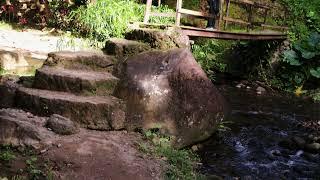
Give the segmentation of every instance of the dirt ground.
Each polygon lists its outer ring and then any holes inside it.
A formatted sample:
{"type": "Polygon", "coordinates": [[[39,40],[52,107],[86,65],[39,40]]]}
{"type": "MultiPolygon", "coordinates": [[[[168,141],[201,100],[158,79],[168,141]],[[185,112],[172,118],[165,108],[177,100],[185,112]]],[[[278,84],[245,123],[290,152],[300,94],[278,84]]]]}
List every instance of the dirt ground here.
{"type": "Polygon", "coordinates": [[[80,133],[74,135],[61,137],[53,143],[53,146],[47,149],[40,149],[40,154],[36,155],[28,155],[28,153],[16,153],[16,158],[7,163],[0,161],[0,177],[19,177],[22,179],[47,179],[84,180],[94,179],[99,180],[111,179],[114,180],[138,180],[162,179],[163,162],[140,152],[138,148],[142,139],[141,135],[134,133],[128,133],[125,131],[102,132],[82,129],[80,133]],[[36,174],[38,169],[40,173],[36,174]]]}

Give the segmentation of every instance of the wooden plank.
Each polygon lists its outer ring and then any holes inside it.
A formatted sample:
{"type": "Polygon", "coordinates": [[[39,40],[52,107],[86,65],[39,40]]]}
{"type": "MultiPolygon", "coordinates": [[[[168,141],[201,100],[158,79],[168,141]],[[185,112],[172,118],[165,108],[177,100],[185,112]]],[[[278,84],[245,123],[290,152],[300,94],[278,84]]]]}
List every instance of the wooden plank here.
{"type": "Polygon", "coordinates": [[[144,23],[148,23],[150,16],[151,8],[152,4],[152,0],[147,0],[145,13],[144,18],[144,23]]]}
{"type": "Polygon", "coordinates": [[[202,12],[192,10],[186,9],[181,8],[179,11],[180,13],[185,14],[191,15],[194,16],[202,17],[211,18],[215,18],[215,16],[213,15],[208,14],[208,15],[202,12]]]}
{"type": "Polygon", "coordinates": [[[255,2],[248,0],[231,0],[232,3],[234,3],[246,5],[252,5],[258,8],[269,9],[270,9],[272,8],[268,6],[260,3],[255,2]]]}
{"type": "Polygon", "coordinates": [[[289,28],[285,26],[277,26],[273,25],[261,24],[261,27],[269,28],[273,29],[277,29],[288,30],[289,28]]]}
{"type": "Polygon", "coordinates": [[[250,25],[250,23],[249,22],[238,19],[236,19],[228,17],[224,17],[223,19],[224,21],[237,23],[246,25],[250,25]]]}
{"type": "Polygon", "coordinates": [[[253,8],[252,5],[249,5],[249,10],[248,8],[249,13],[248,11],[249,16],[248,14],[248,20],[249,24],[247,26],[247,31],[251,31],[249,30],[253,28],[252,21],[253,23],[253,11],[252,13],[253,8]]]}
{"type": "Polygon", "coordinates": [[[216,22],[217,26],[217,29],[220,30],[222,22],[223,22],[223,12],[224,0],[218,0],[220,1],[219,6],[219,18],[217,18],[218,20],[217,24],[216,22]]]}
{"type": "Polygon", "coordinates": [[[183,4],[182,0],[177,0],[176,11],[176,26],[179,26],[180,24],[181,16],[181,12],[180,12],[182,8],[182,2],[183,4]]]}
{"type": "Polygon", "coordinates": [[[176,17],[176,14],[174,13],[164,13],[152,12],[151,11],[150,16],[163,17],[176,17]]]}
{"type": "Polygon", "coordinates": [[[183,29],[182,31],[185,35],[193,37],[203,37],[220,39],[235,40],[275,40],[280,39],[278,40],[283,40],[287,38],[285,34],[259,34],[241,33],[237,33],[218,31],[211,31],[201,30],[203,31],[188,29],[183,29]]]}
{"type": "MultiPolygon", "coordinates": [[[[225,17],[228,18],[229,16],[230,1],[231,0],[227,0],[226,11],[226,16],[225,17]]],[[[224,18],[223,16],[222,18],[224,21],[224,31],[226,29],[228,25],[228,21],[224,20],[224,18]]]]}

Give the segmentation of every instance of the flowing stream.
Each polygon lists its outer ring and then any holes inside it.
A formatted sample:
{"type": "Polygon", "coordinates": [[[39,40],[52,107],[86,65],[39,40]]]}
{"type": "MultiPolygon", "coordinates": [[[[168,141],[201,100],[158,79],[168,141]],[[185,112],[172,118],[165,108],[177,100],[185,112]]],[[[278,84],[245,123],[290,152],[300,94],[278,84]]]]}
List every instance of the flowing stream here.
{"type": "Polygon", "coordinates": [[[213,177],[218,176],[224,179],[320,179],[320,157],[319,153],[309,153],[303,149],[284,142],[296,136],[306,138],[312,134],[316,134],[320,132],[315,129],[316,127],[306,125],[315,122],[320,124],[320,106],[307,100],[266,93],[262,95],[257,95],[254,88],[236,88],[235,85],[220,85],[219,89],[229,101],[232,112],[228,120],[231,124],[225,124],[230,130],[220,132],[208,141],[202,144],[202,147],[199,153],[202,160],[202,165],[200,169],[202,173],[213,177]]]}

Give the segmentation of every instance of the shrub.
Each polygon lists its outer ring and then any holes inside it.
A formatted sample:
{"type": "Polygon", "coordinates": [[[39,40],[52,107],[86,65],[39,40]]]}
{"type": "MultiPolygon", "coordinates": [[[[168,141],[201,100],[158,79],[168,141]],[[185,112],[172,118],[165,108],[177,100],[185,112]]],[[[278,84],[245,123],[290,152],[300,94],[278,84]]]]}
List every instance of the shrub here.
{"type": "Polygon", "coordinates": [[[195,43],[197,44],[192,45],[192,52],[195,58],[202,68],[207,74],[209,78],[213,80],[215,76],[215,71],[221,72],[225,72],[226,68],[226,65],[223,61],[225,53],[227,49],[231,48],[232,44],[232,42],[228,42],[223,40],[200,40],[195,43]]]}
{"type": "Polygon", "coordinates": [[[79,8],[71,12],[69,18],[74,20],[74,32],[78,33],[79,32],[84,35],[90,38],[94,38],[98,40],[102,41],[110,37],[121,37],[126,30],[128,24],[132,21],[138,21],[142,20],[144,7],[130,0],[97,0],[97,2],[90,4],[86,6],[82,6],[79,8]]]}
{"type": "MultiPolygon", "coordinates": [[[[290,89],[299,87],[310,84],[313,86],[315,86],[318,84],[312,82],[319,82],[320,76],[320,60],[319,62],[320,54],[320,33],[312,33],[307,39],[303,39],[295,42],[290,50],[288,50],[283,53],[283,57],[282,62],[283,62],[282,67],[280,70],[280,77],[282,78],[283,86],[290,89]]],[[[314,89],[315,87],[309,87],[314,89]]]]}

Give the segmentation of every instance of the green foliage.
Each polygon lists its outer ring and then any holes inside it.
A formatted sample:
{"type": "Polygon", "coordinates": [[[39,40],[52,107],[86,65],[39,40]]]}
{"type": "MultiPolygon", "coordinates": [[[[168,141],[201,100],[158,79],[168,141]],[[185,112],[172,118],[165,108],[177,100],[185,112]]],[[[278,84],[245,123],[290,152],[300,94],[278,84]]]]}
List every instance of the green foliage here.
{"type": "MultiPolygon", "coordinates": [[[[174,24],[175,22],[175,17],[163,17],[154,16],[150,17],[150,23],[161,24],[167,25],[168,24],[174,24]]],[[[174,10],[169,8],[167,5],[162,5],[164,6],[157,7],[153,6],[152,8],[152,12],[167,13],[175,13],[175,11],[174,10]]]]}
{"type": "Polygon", "coordinates": [[[226,50],[230,48],[234,44],[229,42],[221,40],[199,40],[201,41],[197,41],[193,46],[192,44],[192,52],[195,58],[205,72],[206,72],[210,79],[214,79],[215,75],[215,71],[221,72],[225,72],[226,68],[226,64],[223,61],[225,54],[226,50]]]}
{"type": "Polygon", "coordinates": [[[0,149],[0,161],[4,161],[7,162],[15,159],[17,157],[13,154],[15,153],[12,151],[10,146],[2,146],[0,149]]]}
{"type": "MultiPolygon", "coordinates": [[[[128,26],[130,22],[138,22],[143,20],[145,8],[145,5],[139,4],[132,0],[97,0],[97,2],[89,4],[86,6],[81,6],[77,9],[71,11],[68,21],[70,21],[73,27],[72,27],[71,31],[76,34],[84,36],[97,41],[103,41],[111,37],[123,37],[123,34],[128,30],[128,26]]],[[[174,22],[174,18],[166,17],[150,17],[150,23],[173,24],[174,22]]],[[[169,12],[173,13],[174,11],[166,6],[161,6],[159,7],[152,7],[154,12],[169,12]]]]}
{"type": "Polygon", "coordinates": [[[71,12],[69,18],[73,20],[74,28],[74,33],[81,33],[88,37],[96,39],[102,41],[108,38],[113,37],[121,37],[126,30],[129,23],[133,21],[138,21],[142,20],[143,16],[144,7],[138,4],[131,0],[97,0],[97,2],[90,4],[86,6],[82,6],[75,10],[71,12]]]}
{"type": "Polygon", "coordinates": [[[303,86],[304,84],[317,79],[319,82],[320,76],[320,60],[319,62],[320,54],[320,33],[312,33],[307,39],[303,39],[295,42],[290,50],[285,51],[283,54],[283,60],[282,58],[283,63],[279,73],[283,83],[284,88],[293,90],[298,87],[303,86]]]}
{"type": "Polygon", "coordinates": [[[166,136],[160,135],[157,131],[153,130],[147,130],[144,134],[147,139],[151,141],[155,148],[150,148],[147,144],[143,143],[139,145],[140,150],[145,153],[150,153],[167,161],[168,165],[165,179],[175,180],[178,179],[184,180],[188,180],[199,179],[200,175],[196,173],[194,169],[195,163],[199,161],[198,155],[189,150],[183,150],[185,149],[180,150],[174,149],[171,145],[171,138],[166,136]]]}
{"type": "Polygon", "coordinates": [[[287,21],[291,27],[290,32],[290,36],[291,40],[295,41],[295,40],[307,38],[313,32],[320,32],[320,1],[318,0],[310,0],[306,1],[304,0],[282,0],[283,3],[287,8],[290,14],[288,21],[287,21]]]}

